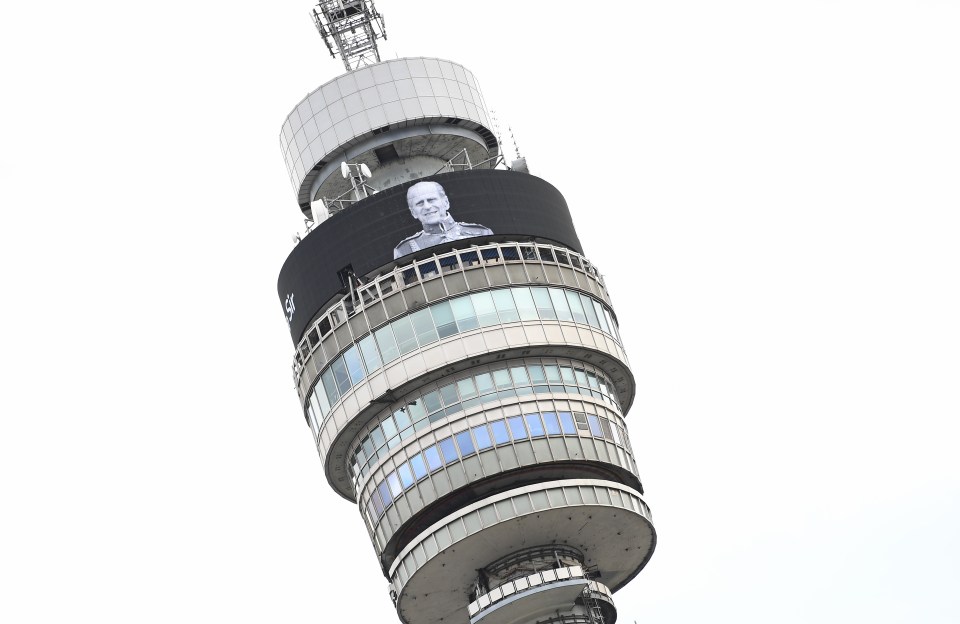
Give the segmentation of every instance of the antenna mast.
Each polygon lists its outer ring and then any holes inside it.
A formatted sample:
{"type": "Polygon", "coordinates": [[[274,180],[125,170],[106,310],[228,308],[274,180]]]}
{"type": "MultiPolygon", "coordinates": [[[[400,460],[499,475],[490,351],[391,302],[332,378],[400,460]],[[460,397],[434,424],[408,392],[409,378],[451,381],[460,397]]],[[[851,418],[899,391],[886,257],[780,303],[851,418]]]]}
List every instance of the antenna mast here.
{"type": "Polygon", "coordinates": [[[376,11],[373,0],[321,0],[312,11],[314,22],[333,58],[339,53],[347,70],[351,71],[365,65],[370,65],[380,62],[376,39],[386,39],[384,18],[376,11]]]}

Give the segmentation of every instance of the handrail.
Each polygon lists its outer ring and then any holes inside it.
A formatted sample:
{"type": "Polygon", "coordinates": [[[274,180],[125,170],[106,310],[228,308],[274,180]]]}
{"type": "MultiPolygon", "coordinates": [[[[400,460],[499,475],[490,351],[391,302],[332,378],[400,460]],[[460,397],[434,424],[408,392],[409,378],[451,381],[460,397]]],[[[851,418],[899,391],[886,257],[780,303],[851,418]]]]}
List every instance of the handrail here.
{"type": "Polygon", "coordinates": [[[400,266],[379,275],[371,281],[356,288],[353,293],[346,294],[330,306],[309,325],[296,347],[292,366],[294,383],[297,384],[305,363],[326,337],[353,315],[387,296],[461,267],[460,257],[471,252],[475,255],[469,266],[485,264],[514,263],[532,263],[565,266],[592,276],[606,290],[602,274],[582,255],[568,248],[552,244],[511,242],[479,245],[438,254],[400,266]],[[498,250],[509,246],[515,250],[520,246],[517,258],[506,258],[498,250]],[[498,249],[495,259],[485,257],[484,251],[498,249]],[[433,271],[417,270],[425,267],[433,271]]]}
{"type": "Polygon", "coordinates": [[[509,597],[532,588],[570,580],[583,579],[588,581],[587,585],[591,591],[604,595],[608,600],[612,600],[610,590],[603,584],[590,580],[582,566],[569,566],[539,572],[504,583],[482,595],[468,605],[468,614],[471,619],[480,612],[509,597]]]}

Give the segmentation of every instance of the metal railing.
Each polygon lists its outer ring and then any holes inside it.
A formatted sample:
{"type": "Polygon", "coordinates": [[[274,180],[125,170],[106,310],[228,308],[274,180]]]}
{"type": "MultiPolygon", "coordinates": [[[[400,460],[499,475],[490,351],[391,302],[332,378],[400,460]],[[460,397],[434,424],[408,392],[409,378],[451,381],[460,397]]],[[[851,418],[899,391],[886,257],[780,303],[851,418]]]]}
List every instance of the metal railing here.
{"type": "Polygon", "coordinates": [[[589,580],[582,566],[571,566],[541,571],[503,584],[482,595],[468,605],[468,614],[472,618],[482,611],[511,596],[542,586],[565,581],[580,579],[584,579],[590,591],[605,596],[607,600],[612,601],[611,592],[606,586],[594,581],[589,580]]]}
{"type": "Polygon", "coordinates": [[[307,361],[333,331],[357,313],[393,294],[444,274],[486,264],[534,263],[565,266],[591,276],[607,292],[602,275],[584,256],[567,248],[554,245],[538,243],[492,243],[434,255],[427,258],[402,265],[381,274],[343,296],[310,324],[297,345],[292,366],[294,382],[297,383],[307,361]]]}

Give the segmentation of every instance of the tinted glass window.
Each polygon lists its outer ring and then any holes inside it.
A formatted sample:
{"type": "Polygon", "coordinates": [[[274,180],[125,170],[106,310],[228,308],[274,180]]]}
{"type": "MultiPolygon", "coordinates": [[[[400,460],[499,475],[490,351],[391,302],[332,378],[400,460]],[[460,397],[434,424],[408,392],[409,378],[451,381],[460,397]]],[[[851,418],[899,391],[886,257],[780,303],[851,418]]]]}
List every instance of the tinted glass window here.
{"type": "Polygon", "coordinates": [[[527,433],[521,416],[516,416],[508,419],[511,434],[514,440],[521,440],[527,438],[527,433]]]}
{"type": "Polygon", "coordinates": [[[531,437],[541,437],[545,435],[544,429],[538,413],[524,414],[524,418],[531,437]]]}
{"type": "Polygon", "coordinates": [[[432,446],[424,451],[424,455],[428,467],[431,472],[441,467],[442,465],[440,458],[439,452],[436,446],[432,446]]]}
{"type": "Polygon", "coordinates": [[[510,438],[505,424],[503,420],[498,420],[490,423],[490,424],[496,444],[501,444],[509,442],[510,438]]]}
{"type": "Polygon", "coordinates": [[[456,441],[462,457],[466,457],[474,453],[475,451],[469,430],[456,434],[456,441]]]}
{"type": "Polygon", "coordinates": [[[450,463],[456,461],[458,457],[454,444],[453,439],[448,437],[440,441],[438,444],[440,448],[444,463],[450,463]]]}
{"type": "Polygon", "coordinates": [[[480,425],[473,428],[472,431],[477,444],[478,449],[481,450],[491,447],[492,443],[489,432],[486,425],[480,425]]]}

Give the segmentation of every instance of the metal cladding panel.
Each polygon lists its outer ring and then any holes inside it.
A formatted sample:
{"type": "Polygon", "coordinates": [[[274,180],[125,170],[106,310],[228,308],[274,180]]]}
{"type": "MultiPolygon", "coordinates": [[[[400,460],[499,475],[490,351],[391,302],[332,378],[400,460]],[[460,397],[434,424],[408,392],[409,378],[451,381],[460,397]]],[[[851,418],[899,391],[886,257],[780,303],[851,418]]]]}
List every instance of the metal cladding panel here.
{"type": "Polygon", "coordinates": [[[278,294],[294,343],[299,341],[311,320],[338,292],[345,291],[337,272],[349,265],[357,276],[363,276],[393,263],[395,253],[401,253],[400,262],[414,258],[410,244],[402,244],[422,231],[421,223],[412,216],[407,204],[408,187],[427,181],[436,182],[442,186],[449,204],[449,216],[460,226],[461,239],[433,243],[437,239],[424,235],[417,238],[420,249],[435,253],[492,240],[541,240],[554,242],[583,253],[565,199],[555,187],[535,176],[503,170],[472,170],[437,175],[388,189],[356,203],[323,222],[296,246],[283,265],[278,281],[278,294]]]}

